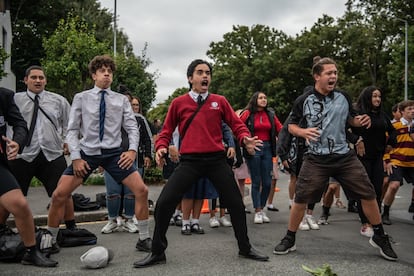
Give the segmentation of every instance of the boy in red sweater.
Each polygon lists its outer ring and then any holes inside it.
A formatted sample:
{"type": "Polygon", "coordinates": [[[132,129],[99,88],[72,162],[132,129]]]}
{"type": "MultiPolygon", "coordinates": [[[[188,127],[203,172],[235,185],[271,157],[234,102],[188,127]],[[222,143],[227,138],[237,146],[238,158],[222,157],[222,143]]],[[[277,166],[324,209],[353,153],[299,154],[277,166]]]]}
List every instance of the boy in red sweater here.
{"type": "Polygon", "coordinates": [[[225,151],[222,141],[222,120],[230,127],[240,143],[252,155],[263,142],[256,137],[250,137],[250,132],[242,121],[238,118],[225,97],[207,92],[211,81],[212,69],[211,65],[205,61],[198,59],[189,64],[187,75],[191,91],[188,93],[173,100],[169,108],[163,127],[156,142],[156,161],[159,166],[163,166],[174,128],[178,125],[180,136],[180,163],[168,180],[157,201],[155,212],[155,226],[151,253],[145,258],[134,263],[137,268],[149,266],[166,262],[165,252],[167,245],[166,234],[170,220],[175,208],[182,198],[183,194],[201,177],[208,177],[212,182],[229,209],[233,227],[239,248],[239,256],[260,261],[267,261],[268,257],[255,250],[250,244],[247,232],[245,208],[231,169],[227,164],[225,151]]]}

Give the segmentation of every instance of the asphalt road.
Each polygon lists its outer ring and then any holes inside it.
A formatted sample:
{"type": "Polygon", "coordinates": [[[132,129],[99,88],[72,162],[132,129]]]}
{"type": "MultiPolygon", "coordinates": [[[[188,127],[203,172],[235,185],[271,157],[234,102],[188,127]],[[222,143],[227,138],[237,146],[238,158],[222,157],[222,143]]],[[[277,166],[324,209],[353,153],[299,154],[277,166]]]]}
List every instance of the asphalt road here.
{"type": "MultiPolygon", "coordinates": [[[[378,250],[369,245],[368,238],[359,235],[360,226],[357,215],[342,209],[332,208],[329,226],[321,226],[321,230],[301,231],[297,234],[297,251],[283,256],[272,255],[273,248],[285,234],[289,214],[287,194],[288,177],[282,173],[278,185],[280,189],[274,201],[281,212],[266,212],[271,219],[271,223],[260,225],[253,224],[253,214],[247,214],[248,229],[251,242],[256,248],[270,256],[269,262],[257,262],[237,257],[238,251],[232,228],[221,227],[216,229],[208,228],[208,214],[201,215],[201,223],[207,234],[186,236],[181,235],[179,227],[171,226],[168,232],[167,264],[141,269],[133,268],[133,262],[146,256],[146,253],[136,251],[135,244],[139,235],[122,232],[102,235],[99,230],[105,225],[106,221],[99,221],[80,223],[79,227],[86,228],[98,235],[98,244],[111,249],[116,253],[113,260],[106,268],[95,270],[83,268],[79,257],[92,246],[63,248],[59,254],[52,256],[60,262],[57,268],[41,268],[16,264],[0,263],[0,275],[165,275],[311,275],[303,270],[302,264],[315,269],[327,263],[336,274],[344,275],[414,275],[414,222],[407,210],[411,197],[411,185],[402,185],[391,212],[391,218],[395,224],[384,228],[394,239],[394,248],[400,259],[396,262],[386,261],[380,256],[378,250]]],[[[36,188],[29,191],[29,202],[37,218],[44,216],[47,202],[42,188],[36,188]]],[[[103,187],[81,187],[78,191],[92,197],[96,193],[102,191],[103,187]]],[[[162,186],[150,186],[150,198],[155,200],[162,186]]],[[[315,208],[315,217],[321,215],[321,208],[318,204],[315,208]]],[[[77,214],[78,219],[94,217],[91,215],[77,214]]],[[[246,205],[251,209],[250,197],[245,197],[246,205]]],[[[94,216],[102,218],[105,210],[101,210],[94,216]]],[[[151,215],[150,226],[153,230],[153,219],[151,215]]]]}

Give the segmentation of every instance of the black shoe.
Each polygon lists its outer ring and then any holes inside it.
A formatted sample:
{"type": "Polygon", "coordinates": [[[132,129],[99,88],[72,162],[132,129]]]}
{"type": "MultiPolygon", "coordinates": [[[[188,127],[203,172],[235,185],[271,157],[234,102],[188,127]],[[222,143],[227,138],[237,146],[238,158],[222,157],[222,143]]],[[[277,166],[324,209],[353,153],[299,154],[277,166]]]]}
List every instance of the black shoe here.
{"type": "Polygon", "coordinates": [[[396,261],[398,258],[396,254],[392,248],[388,235],[383,234],[385,235],[380,236],[378,235],[374,235],[369,241],[372,246],[380,249],[380,253],[385,259],[393,261],[396,261]]]}
{"type": "Polygon", "coordinates": [[[408,209],[409,214],[410,213],[414,213],[414,203],[411,203],[408,209]]]}
{"type": "Polygon", "coordinates": [[[177,216],[173,216],[173,219],[175,226],[182,226],[182,216],[180,215],[175,215],[177,216]]]}
{"type": "Polygon", "coordinates": [[[261,261],[268,261],[269,257],[259,252],[255,249],[252,247],[251,247],[249,252],[245,253],[241,252],[239,252],[239,256],[242,257],[254,260],[261,261]]]}
{"type": "Polygon", "coordinates": [[[150,238],[148,238],[144,240],[140,240],[140,238],[136,244],[136,249],[140,251],[149,252],[151,252],[152,244],[152,239],[150,238]]]}
{"type": "Polygon", "coordinates": [[[193,224],[191,226],[191,232],[197,234],[203,234],[205,233],[203,228],[197,223],[193,224]]]}
{"type": "Polygon", "coordinates": [[[245,213],[250,214],[251,212],[249,209],[245,208],[245,213]]]}
{"type": "Polygon", "coordinates": [[[191,235],[191,228],[189,224],[185,224],[181,230],[181,234],[186,235],[191,235]]]}
{"type": "Polygon", "coordinates": [[[26,251],[22,259],[21,263],[25,265],[33,265],[41,267],[56,267],[58,263],[57,261],[48,258],[44,255],[36,248],[36,249],[31,252],[26,251]]]}
{"type": "Polygon", "coordinates": [[[347,211],[353,213],[358,213],[358,209],[357,206],[350,204],[348,204],[348,208],[347,211]]]}
{"type": "Polygon", "coordinates": [[[52,254],[56,254],[60,252],[60,248],[58,244],[56,243],[57,242],[53,243],[51,247],[47,248],[41,250],[41,252],[47,254],[47,256],[51,255],[52,254]]]}
{"type": "Polygon", "coordinates": [[[267,210],[272,211],[278,212],[280,210],[278,208],[274,207],[267,207],[267,210]]]}
{"type": "Polygon", "coordinates": [[[386,225],[392,225],[392,223],[390,219],[388,214],[383,214],[382,217],[382,223],[386,225]]]}
{"type": "Polygon", "coordinates": [[[158,264],[165,264],[166,262],[166,258],[165,253],[158,254],[150,253],[144,259],[134,262],[134,264],[133,264],[135,268],[140,268],[152,266],[158,264]]]}
{"type": "Polygon", "coordinates": [[[296,250],[295,241],[292,237],[286,236],[281,240],[281,241],[274,249],[273,253],[279,255],[283,255],[287,254],[292,251],[294,251],[296,250]]]}

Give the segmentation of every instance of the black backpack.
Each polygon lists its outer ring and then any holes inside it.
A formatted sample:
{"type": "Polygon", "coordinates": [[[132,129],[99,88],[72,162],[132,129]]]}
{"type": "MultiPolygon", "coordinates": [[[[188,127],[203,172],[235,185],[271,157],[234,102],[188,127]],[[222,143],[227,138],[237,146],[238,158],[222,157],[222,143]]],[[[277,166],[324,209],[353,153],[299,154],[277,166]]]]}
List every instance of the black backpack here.
{"type": "Polygon", "coordinates": [[[58,245],[61,247],[72,247],[86,245],[93,245],[97,243],[97,239],[96,235],[89,231],[90,230],[80,228],[76,228],[74,229],[60,229],[58,233],[57,240],[58,245]]]}

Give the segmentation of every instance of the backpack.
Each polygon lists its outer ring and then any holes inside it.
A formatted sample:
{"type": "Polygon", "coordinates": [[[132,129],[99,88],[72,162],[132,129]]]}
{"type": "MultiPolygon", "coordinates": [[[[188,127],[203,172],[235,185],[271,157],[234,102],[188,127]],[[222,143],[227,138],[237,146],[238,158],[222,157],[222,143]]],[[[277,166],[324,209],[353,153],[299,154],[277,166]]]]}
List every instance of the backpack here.
{"type": "Polygon", "coordinates": [[[16,233],[6,226],[1,226],[0,233],[0,261],[5,262],[20,262],[25,254],[26,249],[18,233],[16,233]]]}
{"type": "Polygon", "coordinates": [[[97,239],[96,235],[89,231],[89,230],[81,228],[76,228],[74,229],[60,229],[58,233],[57,240],[58,245],[61,247],[72,247],[86,245],[93,245],[97,243],[97,239]]]}

